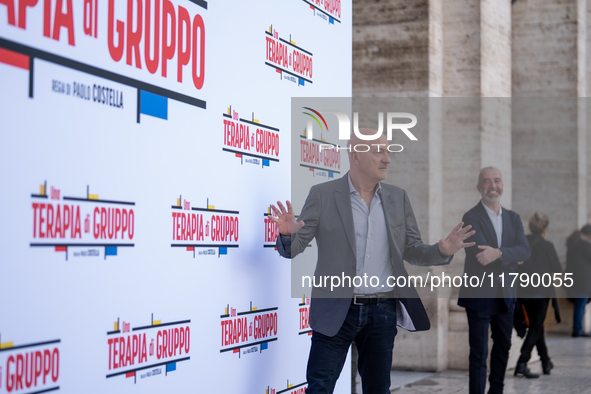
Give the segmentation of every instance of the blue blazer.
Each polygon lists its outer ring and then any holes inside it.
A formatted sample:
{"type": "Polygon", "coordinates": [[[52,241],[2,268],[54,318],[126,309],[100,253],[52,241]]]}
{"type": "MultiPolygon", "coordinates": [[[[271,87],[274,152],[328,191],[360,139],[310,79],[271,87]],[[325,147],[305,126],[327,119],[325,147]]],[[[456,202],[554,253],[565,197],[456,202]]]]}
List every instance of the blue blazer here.
{"type": "Polygon", "coordinates": [[[502,213],[503,225],[501,253],[503,257],[483,267],[477,260],[476,255],[482,251],[477,246],[487,245],[498,249],[497,236],[489,216],[484,207],[481,200],[477,205],[466,213],[462,219],[465,225],[471,225],[476,232],[468,241],[476,242],[475,246],[465,249],[466,254],[464,272],[468,277],[468,281],[471,276],[477,276],[480,282],[484,281],[481,286],[475,288],[465,283],[460,289],[458,305],[471,309],[485,309],[491,306],[496,296],[502,293],[509,311],[513,310],[516,299],[517,279],[512,288],[513,277],[508,274],[517,271],[517,263],[530,259],[530,248],[524,232],[521,220],[518,214],[510,210],[503,208],[502,213]],[[499,277],[504,273],[504,285],[499,277]]]}

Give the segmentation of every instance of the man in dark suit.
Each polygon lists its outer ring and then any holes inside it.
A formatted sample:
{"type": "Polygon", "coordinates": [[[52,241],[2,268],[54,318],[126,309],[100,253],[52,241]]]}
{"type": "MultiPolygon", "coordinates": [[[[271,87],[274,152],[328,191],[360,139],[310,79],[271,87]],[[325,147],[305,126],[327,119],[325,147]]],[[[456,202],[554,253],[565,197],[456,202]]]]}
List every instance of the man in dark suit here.
{"type": "MultiPolygon", "coordinates": [[[[379,182],[386,178],[390,158],[386,149],[388,142],[384,135],[372,141],[362,141],[353,134],[349,142],[350,172],[342,178],[312,187],[300,214],[299,221],[295,221],[290,202],[272,207],[278,218],[269,217],[277,223],[280,234],[277,240],[278,252],[285,257],[296,257],[315,237],[318,245],[318,259],[314,277],[375,277],[378,285],[348,283],[344,283],[335,289],[329,286],[313,287],[310,311],[310,324],[313,330],[311,347],[307,370],[308,394],[331,393],[340,374],[350,345],[355,340],[359,355],[358,365],[364,393],[385,394],[390,392],[390,375],[393,345],[398,325],[412,331],[428,330],[430,326],[427,315],[414,287],[410,286],[392,288],[387,279],[393,277],[408,277],[403,260],[422,266],[447,264],[459,249],[474,245],[463,241],[473,234],[469,227],[463,228],[461,223],[444,239],[433,245],[427,245],[422,242],[410,203],[405,190],[379,182]]],[[[376,134],[374,130],[362,129],[362,134],[376,134]]]]}
{"type": "Polygon", "coordinates": [[[469,393],[474,394],[481,394],[485,392],[486,378],[486,361],[488,353],[488,328],[490,324],[492,332],[493,344],[490,363],[489,392],[495,394],[503,392],[504,380],[510,350],[513,316],[516,299],[516,287],[512,287],[513,277],[508,274],[516,271],[517,264],[530,258],[530,250],[519,215],[512,211],[501,207],[500,202],[503,191],[503,182],[501,172],[496,167],[486,167],[480,171],[477,188],[482,198],[478,204],[464,215],[463,221],[477,232],[472,240],[477,244],[466,249],[464,273],[469,277],[477,277],[483,283],[476,286],[469,279],[466,287],[461,287],[458,305],[465,307],[468,319],[470,352],[469,365],[469,393]]]}

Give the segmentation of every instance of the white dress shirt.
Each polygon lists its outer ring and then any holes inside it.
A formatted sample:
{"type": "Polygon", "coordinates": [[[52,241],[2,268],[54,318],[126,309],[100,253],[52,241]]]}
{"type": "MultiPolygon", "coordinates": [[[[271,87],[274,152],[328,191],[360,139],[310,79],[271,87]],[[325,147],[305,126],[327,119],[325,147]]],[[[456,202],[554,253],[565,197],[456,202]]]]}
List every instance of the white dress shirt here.
{"type": "Polygon", "coordinates": [[[497,246],[499,249],[502,245],[502,231],[503,227],[502,212],[502,208],[503,207],[499,206],[499,211],[498,215],[492,210],[483,202],[483,206],[488,214],[491,221],[497,237],[497,246]]]}

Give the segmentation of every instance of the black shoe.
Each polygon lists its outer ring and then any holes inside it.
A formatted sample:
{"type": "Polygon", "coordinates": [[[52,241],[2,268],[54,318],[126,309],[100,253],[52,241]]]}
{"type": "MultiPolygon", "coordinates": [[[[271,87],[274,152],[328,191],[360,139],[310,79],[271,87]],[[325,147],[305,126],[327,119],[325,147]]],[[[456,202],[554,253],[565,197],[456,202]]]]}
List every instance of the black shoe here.
{"type": "Polygon", "coordinates": [[[551,360],[546,360],[548,361],[542,361],[542,365],[543,373],[546,375],[550,375],[551,368],[552,370],[554,366],[554,365],[551,360]]]}
{"type": "Polygon", "coordinates": [[[583,331],[578,331],[580,332],[572,332],[572,337],[591,337],[591,335],[583,331]]]}
{"type": "Polygon", "coordinates": [[[529,379],[532,379],[539,378],[540,375],[532,373],[527,367],[527,364],[523,362],[518,362],[518,363],[515,369],[514,376],[523,376],[529,379]]]}

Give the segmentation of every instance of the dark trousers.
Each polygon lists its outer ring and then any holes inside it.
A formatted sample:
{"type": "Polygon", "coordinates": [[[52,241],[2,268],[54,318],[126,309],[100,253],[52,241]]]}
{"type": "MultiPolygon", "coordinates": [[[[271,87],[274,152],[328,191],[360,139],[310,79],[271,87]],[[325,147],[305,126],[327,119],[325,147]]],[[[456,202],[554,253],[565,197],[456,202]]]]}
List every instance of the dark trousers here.
{"type": "Polygon", "coordinates": [[[345,361],[348,350],[354,340],[358,351],[358,369],[361,375],[363,392],[375,394],[390,394],[390,374],[392,362],[394,339],[397,332],[396,322],[396,299],[385,299],[374,305],[351,305],[344,323],[338,333],[331,338],[315,331],[312,335],[312,341],[307,369],[307,377],[308,387],[305,394],[319,394],[332,393],[345,361]]]}
{"type": "Polygon", "coordinates": [[[503,298],[496,298],[491,306],[483,310],[470,309],[466,308],[469,327],[469,343],[470,347],[469,366],[469,394],[481,394],[485,393],[487,367],[486,362],[488,354],[488,330],[489,324],[492,332],[493,346],[491,351],[490,372],[489,380],[490,384],[489,394],[503,393],[504,380],[511,344],[511,338],[513,319],[513,310],[509,311],[503,298]]]}
{"type": "Polygon", "coordinates": [[[529,321],[529,327],[524,341],[521,348],[521,354],[518,362],[522,362],[527,363],[530,359],[533,347],[536,346],[540,359],[545,362],[549,360],[547,348],[545,343],[544,332],[544,323],[549,303],[549,298],[540,298],[538,299],[522,299],[521,302],[525,308],[529,321]]]}

